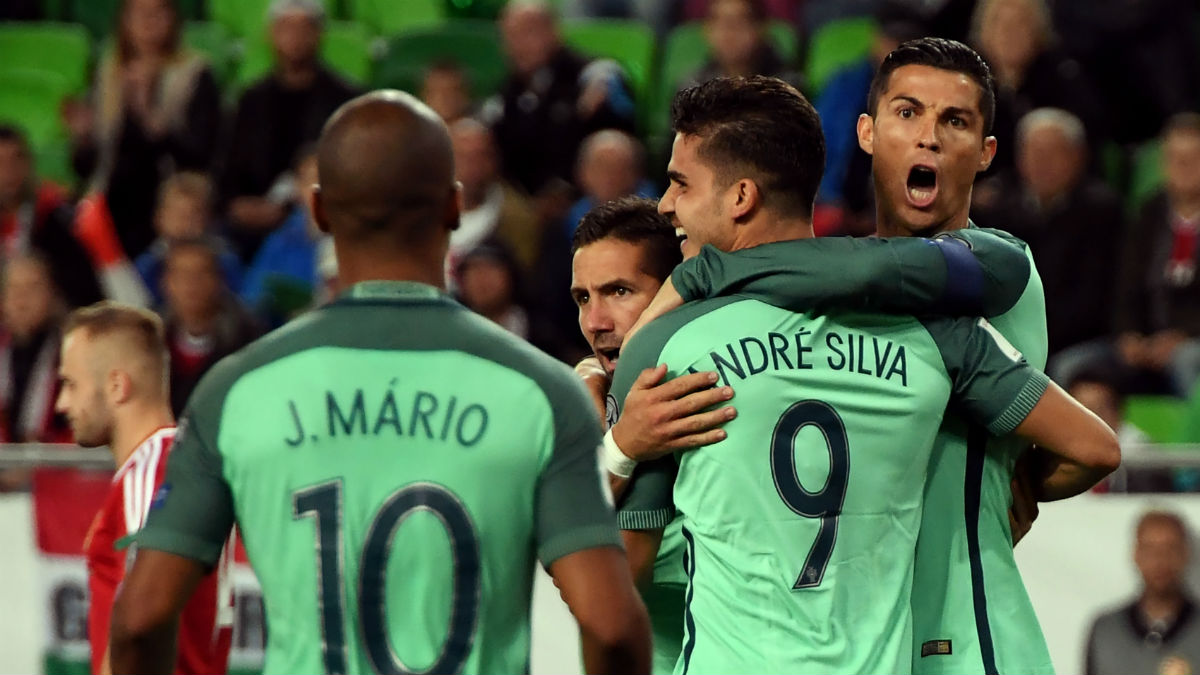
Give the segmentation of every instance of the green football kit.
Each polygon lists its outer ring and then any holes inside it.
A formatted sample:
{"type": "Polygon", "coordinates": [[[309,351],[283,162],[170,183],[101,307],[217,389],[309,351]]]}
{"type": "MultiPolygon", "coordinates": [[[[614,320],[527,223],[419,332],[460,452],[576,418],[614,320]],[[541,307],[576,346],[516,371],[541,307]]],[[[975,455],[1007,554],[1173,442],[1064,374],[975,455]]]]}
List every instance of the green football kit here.
{"type": "Polygon", "coordinates": [[[1048,379],[1030,367],[982,319],[918,321],[914,318],[856,313],[797,313],[736,295],[687,304],[650,324],[623,349],[612,390],[619,405],[642,369],[666,362],[669,376],[710,369],[737,392],[739,416],[726,425],[727,440],[647,465],[630,485],[619,514],[623,528],[664,528],[679,510],[685,544],[685,636],[675,672],[906,672],[911,668],[912,634],[910,591],[925,475],[937,430],[949,399],[993,433],[1006,434],[1020,423],[1044,393],[1048,379]]]}
{"type": "Polygon", "coordinates": [[[547,566],[565,555],[588,548],[620,545],[614,513],[596,462],[601,430],[585,391],[572,371],[427,285],[399,282],[364,282],[346,291],[335,303],[309,313],[218,364],[200,383],[186,409],[163,485],[137,541],[142,548],[167,551],[212,565],[228,530],[235,520],[263,592],[269,633],[264,669],[267,673],[328,672],[528,672],[534,556],[547,566]]]}
{"type": "MultiPolygon", "coordinates": [[[[934,241],[915,239],[808,240],[768,245],[730,254],[709,247],[676,270],[672,281],[685,300],[704,298],[721,293],[736,293],[795,310],[819,304],[866,307],[891,312],[982,313],[1035,367],[1044,368],[1047,350],[1043,289],[1027,245],[1005,232],[972,227],[946,234],[934,241]],[[862,263],[848,268],[829,264],[831,251],[840,253],[846,245],[857,248],[862,263]],[[977,264],[952,245],[956,240],[969,246],[977,264]]],[[[994,438],[951,410],[938,433],[929,469],[912,594],[914,633],[913,672],[921,674],[982,673],[1053,673],[1049,651],[1014,559],[1008,516],[1014,463],[1027,444],[1016,438],[994,438]]]]}

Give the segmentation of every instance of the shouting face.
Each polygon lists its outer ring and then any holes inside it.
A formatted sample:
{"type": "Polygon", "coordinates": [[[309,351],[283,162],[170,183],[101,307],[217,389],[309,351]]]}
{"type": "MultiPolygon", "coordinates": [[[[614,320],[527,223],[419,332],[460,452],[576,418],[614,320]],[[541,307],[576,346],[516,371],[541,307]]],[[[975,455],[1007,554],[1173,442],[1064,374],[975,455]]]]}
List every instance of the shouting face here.
{"type": "Polygon", "coordinates": [[[643,258],[646,254],[641,245],[609,237],[581,247],[574,254],[571,293],[579,309],[579,324],[582,332],[605,371],[611,375],[615,370],[624,337],[654,297],[661,284],[657,278],[644,271],[643,258]]]}
{"type": "Polygon", "coordinates": [[[871,155],[881,227],[914,234],[926,233],[966,226],[972,187],[976,174],[989,166],[995,154],[996,139],[984,135],[984,118],[980,107],[981,87],[966,74],[922,65],[905,65],[893,71],[872,116],[864,115],[859,119],[858,132],[860,147],[871,155]]]}

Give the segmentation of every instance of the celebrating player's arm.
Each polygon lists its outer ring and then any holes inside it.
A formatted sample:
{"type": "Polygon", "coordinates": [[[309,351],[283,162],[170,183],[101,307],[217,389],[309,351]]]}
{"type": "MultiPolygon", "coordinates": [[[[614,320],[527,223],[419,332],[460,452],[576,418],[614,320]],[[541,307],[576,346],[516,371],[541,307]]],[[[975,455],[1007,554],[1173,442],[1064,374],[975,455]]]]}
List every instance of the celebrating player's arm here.
{"type": "Polygon", "coordinates": [[[1011,309],[1019,299],[1032,270],[1023,242],[1004,232],[971,227],[931,238],[862,238],[834,237],[784,241],[727,253],[708,245],[696,256],[679,264],[632,329],[631,336],[651,321],[688,301],[736,293],[787,309],[805,311],[821,307],[918,314],[937,314],[994,317],[1011,309]]]}
{"type": "Polygon", "coordinates": [[[1056,460],[1037,476],[1034,491],[1042,501],[1066,498],[1088,490],[1120,465],[1120,449],[1115,434],[1103,421],[1080,404],[1042,373],[1028,365],[1018,351],[985,319],[939,319],[925,322],[927,328],[938,342],[954,383],[955,398],[966,413],[996,436],[1013,432],[1054,455],[1056,460]],[[1026,383],[1011,397],[1011,390],[981,387],[991,381],[1022,381],[1026,383]],[[997,410],[990,399],[1012,400],[1007,408],[997,410]]]}

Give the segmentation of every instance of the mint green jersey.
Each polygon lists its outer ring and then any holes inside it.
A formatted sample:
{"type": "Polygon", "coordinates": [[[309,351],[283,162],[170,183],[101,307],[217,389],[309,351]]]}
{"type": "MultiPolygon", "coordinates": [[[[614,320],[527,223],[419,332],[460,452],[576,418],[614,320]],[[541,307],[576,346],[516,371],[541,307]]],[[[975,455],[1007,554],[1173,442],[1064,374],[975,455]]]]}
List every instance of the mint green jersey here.
{"type": "MultiPolygon", "coordinates": [[[[948,416],[936,440],[926,487],[925,508],[918,544],[912,603],[914,615],[914,672],[922,675],[987,674],[1053,674],[1049,650],[1015,561],[1008,513],[1012,502],[1011,484],[1016,461],[1029,444],[1016,437],[993,438],[959,416],[948,416]]],[[[1019,299],[1010,310],[993,319],[993,325],[1037,367],[1043,369],[1047,356],[1046,314],[1042,283],[1030,256],[1031,272],[1019,299]]]]}
{"type": "MultiPolygon", "coordinates": [[[[680,265],[673,275],[674,284],[686,300],[734,292],[795,311],[815,306],[865,307],[895,312],[982,314],[1038,368],[1044,367],[1047,349],[1044,300],[1041,283],[1027,246],[1006,232],[972,227],[943,234],[937,239],[825,239],[784,242],[727,254],[707,246],[701,255],[680,265]]],[[[995,439],[957,414],[949,414],[940,430],[932,453],[913,589],[914,647],[913,670],[918,673],[1052,673],[1048,648],[1015,563],[1008,517],[1013,466],[1026,444],[1015,438],[995,439]]]]}
{"type": "Polygon", "coordinates": [[[595,458],[601,431],[586,393],[571,371],[430,287],[411,283],[372,282],[355,285],[335,303],[304,316],[220,363],[204,378],[188,404],[164,482],[138,545],[214,563],[223,535],[235,520],[263,592],[269,633],[264,668],[266,673],[429,672],[524,673],[529,663],[529,613],[535,556],[545,565],[583,548],[620,545],[616,525],[595,458]]]}
{"type": "Polygon", "coordinates": [[[795,313],[752,300],[730,297],[692,303],[653,322],[624,349],[613,386],[614,398],[620,403],[642,369],[666,362],[669,378],[694,370],[715,370],[735,392],[739,416],[726,425],[727,440],[656,464],[632,482],[620,513],[622,526],[664,527],[679,509],[686,548],[685,638],[675,672],[906,672],[911,668],[912,632],[910,592],[925,477],[934,438],[950,397],[994,433],[1005,433],[1022,421],[1047,387],[1046,377],[997,344],[994,332],[969,320],[928,322],[883,315],[795,313]]]}

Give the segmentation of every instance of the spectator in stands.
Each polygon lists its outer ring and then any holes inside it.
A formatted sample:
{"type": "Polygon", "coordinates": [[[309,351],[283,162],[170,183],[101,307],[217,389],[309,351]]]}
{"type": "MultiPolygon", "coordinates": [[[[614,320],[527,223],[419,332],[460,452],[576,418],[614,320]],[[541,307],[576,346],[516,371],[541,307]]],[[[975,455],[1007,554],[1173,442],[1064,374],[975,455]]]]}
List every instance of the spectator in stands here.
{"type": "Polygon", "coordinates": [[[70,442],[69,425],[53,411],[58,388],[59,329],[64,308],[53,281],[49,264],[35,255],[21,255],[9,259],[4,267],[2,306],[3,330],[0,337],[0,442],[70,442]]]}
{"type": "MultiPolygon", "coordinates": [[[[1133,424],[1125,421],[1125,397],[1121,391],[1119,382],[1113,374],[1098,369],[1083,372],[1075,376],[1067,388],[1068,393],[1099,417],[1117,433],[1123,461],[1152,454],[1143,448],[1152,441],[1146,433],[1133,424]]],[[[1131,468],[1125,463],[1092,490],[1099,492],[1172,492],[1174,488],[1171,471],[1167,469],[1151,469],[1131,468]]]]}
{"type": "Polygon", "coordinates": [[[213,185],[206,175],[193,172],[180,172],[167,179],[160,188],[155,217],[155,225],[158,237],[147,250],[136,259],[135,265],[156,306],[163,301],[162,277],[168,249],[173,242],[192,239],[207,239],[220,256],[221,269],[226,283],[231,289],[240,287],[242,276],[242,266],[239,258],[212,229],[213,185]]]}
{"type": "MultiPolygon", "coordinates": [[[[799,20],[802,8],[805,4],[805,0],[763,0],[762,4],[765,12],[769,18],[785,21],[793,24],[799,20]]],[[[685,0],[683,4],[683,20],[701,20],[711,16],[712,6],[717,3],[712,0],[685,0]]],[[[846,0],[838,0],[839,3],[846,0]]]]}
{"type": "Polygon", "coordinates": [[[682,0],[561,0],[560,5],[563,16],[569,19],[596,18],[636,18],[648,24],[659,34],[665,33],[678,14],[682,0]]]}
{"type": "Polygon", "coordinates": [[[1093,83],[1078,63],[1065,55],[1058,47],[1050,12],[1043,0],[982,0],[976,8],[973,20],[971,42],[991,66],[996,82],[997,104],[993,133],[1000,141],[991,170],[992,175],[1013,166],[1014,156],[1010,139],[1014,139],[1017,122],[1031,110],[1041,107],[1054,107],[1069,110],[1081,119],[1092,143],[1108,138],[1108,127],[1103,105],[1093,83]]]}
{"type": "Polygon", "coordinates": [[[869,88],[879,66],[887,55],[903,42],[924,36],[923,28],[905,13],[881,12],[876,17],[878,27],[866,57],[839,70],[826,82],[814,104],[820,116],[826,140],[826,167],[818,192],[814,223],[817,234],[844,233],[862,235],[874,233],[875,210],[870,158],[858,145],[857,126],[859,115],[866,113],[869,88]]]}
{"type": "Polygon", "coordinates": [[[102,292],[89,256],[72,232],[73,209],[67,201],[65,191],[49,183],[37,181],[33,167],[33,158],[25,138],[15,127],[0,125],[0,257],[6,258],[35,252],[47,261],[68,305],[74,307],[90,304],[102,299],[102,292]]]}
{"type": "Polygon", "coordinates": [[[450,249],[447,261],[450,270],[456,269],[459,257],[490,239],[502,241],[510,250],[525,273],[531,272],[538,257],[542,234],[540,222],[529,200],[516,188],[502,178],[500,171],[500,160],[492,132],[480,122],[467,118],[456,123],[450,128],[457,178],[463,187],[463,209],[460,219],[460,227],[451,234],[450,249]]]}
{"type": "Polygon", "coordinates": [[[1191,392],[1200,372],[1200,280],[1196,273],[1200,258],[1200,114],[1185,113],[1171,118],[1163,134],[1163,167],[1165,182],[1164,191],[1146,204],[1126,241],[1117,326],[1122,332],[1118,345],[1120,356],[1128,364],[1168,374],[1176,395],[1185,396],[1191,392]]]}
{"type": "Polygon", "coordinates": [[[1137,526],[1134,560],[1143,582],[1142,593],[1133,603],[1097,618],[1092,627],[1087,645],[1085,675],[1124,675],[1130,673],[1192,673],[1200,664],[1200,616],[1186,586],[1185,576],[1190,556],[1190,536],[1188,528],[1179,515],[1165,511],[1151,511],[1142,516],[1137,526]]]}
{"type": "Polygon", "coordinates": [[[498,95],[485,105],[484,116],[495,132],[506,176],[527,193],[536,197],[556,190],[555,182],[571,182],[579,145],[590,132],[605,128],[633,129],[635,113],[634,104],[619,67],[612,61],[590,61],[564,46],[555,15],[543,1],[518,0],[506,6],[500,18],[501,37],[511,70],[498,95]]]}
{"type": "Polygon", "coordinates": [[[699,84],[714,78],[759,75],[776,76],[798,87],[801,78],[782,58],[771,42],[768,33],[769,17],[765,0],[710,0],[705,24],[705,35],[709,48],[709,60],[677,88],[682,88],[699,84]]]}
{"type": "Polygon", "coordinates": [[[1103,181],[1087,173],[1088,145],[1083,123],[1076,116],[1062,109],[1042,108],[1028,113],[1018,124],[1016,136],[1017,170],[996,176],[977,187],[973,214],[980,225],[1007,230],[1029,243],[1045,289],[1049,353],[1053,355],[1071,346],[1111,336],[1121,244],[1126,231],[1123,206],[1118,196],[1103,181]],[[1085,241],[1087,255],[1078,254],[1085,241]]]}
{"type": "Polygon", "coordinates": [[[644,162],[645,150],[637,139],[623,132],[612,130],[602,130],[591,135],[584,142],[580,149],[577,181],[584,195],[572,207],[565,222],[564,241],[569,241],[583,216],[596,205],[627,196],[636,196],[650,198],[657,197],[656,189],[644,176],[644,162]]]}
{"type": "Polygon", "coordinates": [[[258,324],[223,284],[218,253],[204,240],[176,241],[169,247],[165,263],[164,288],[166,301],[162,311],[170,356],[170,385],[172,410],[179,416],[191,392],[205,372],[218,361],[255,339],[260,333],[258,324]]]}
{"type": "Polygon", "coordinates": [[[321,288],[321,276],[318,263],[322,246],[328,242],[328,237],[321,232],[316,224],[311,211],[311,196],[317,180],[316,146],[308,145],[299,153],[295,168],[299,197],[292,212],[282,225],[267,237],[246,274],[241,296],[244,303],[271,326],[278,326],[305,310],[313,306],[321,288]]]}
{"type": "Polygon", "coordinates": [[[264,79],[249,88],[240,98],[225,152],[220,181],[221,196],[231,225],[230,235],[244,260],[249,261],[267,234],[281,223],[288,214],[295,196],[295,189],[289,170],[301,146],[315,141],[327,118],[340,105],[359,93],[320,62],[319,49],[325,18],[323,3],[318,0],[274,0],[269,8],[270,36],[275,55],[275,68],[264,79]]]}
{"type": "Polygon", "coordinates": [[[457,296],[464,305],[548,353],[558,355],[562,354],[562,340],[558,332],[525,306],[521,274],[512,253],[502,242],[490,240],[466,253],[459,259],[455,272],[458,281],[457,296]]]}
{"type": "Polygon", "coordinates": [[[1196,30],[1197,9],[1195,3],[1188,0],[1092,0],[1088,2],[1053,2],[1055,25],[1059,27],[1064,49],[1082,63],[1084,71],[1094,75],[1114,139],[1120,143],[1142,142],[1157,135],[1171,115],[1193,109],[1200,98],[1200,62],[1195,57],[1200,51],[1196,30]]]}
{"type": "Polygon", "coordinates": [[[466,73],[458,63],[451,61],[441,61],[432,65],[426,72],[421,85],[420,98],[441,117],[448,126],[470,114],[472,102],[466,73]]]}
{"type": "Polygon", "coordinates": [[[152,215],[159,184],[176,169],[209,169],[220,124],[220,93],[204,57],[183,47],[180,41],[181,19],[172,0],[123,0],[114,46],[101,57],[96,76],[92,107],[75,107],[68,120],[74,146],[74,164],[78,175],[88,177],[88,191],[104,194],[125,253],[132,260],[154,240],[152,215]]]}

